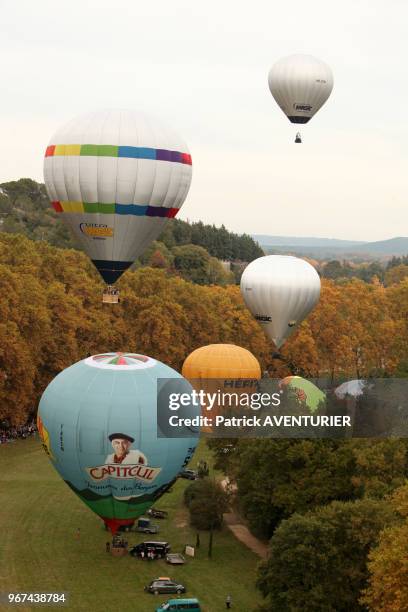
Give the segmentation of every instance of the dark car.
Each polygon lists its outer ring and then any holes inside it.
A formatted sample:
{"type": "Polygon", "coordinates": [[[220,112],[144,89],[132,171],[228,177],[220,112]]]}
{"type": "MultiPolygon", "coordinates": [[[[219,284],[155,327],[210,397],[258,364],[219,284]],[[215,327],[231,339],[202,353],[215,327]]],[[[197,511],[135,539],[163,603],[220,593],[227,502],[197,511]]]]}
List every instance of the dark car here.
{"type": "Polygon", "coordinates": [[[187,592],[185,586],[179,583],[173,581],[167,577],[161,577],[152,581],[149,585],[145,587],[145,590],[150,593],[156,594],[163,593],[175,593],[179,594],[187,592]]]}
{"type": "Polygon", "coordinates": [[[196,471],[191,469],[184,469],[180,471],[179,476],[182,478],[193,480],[197,479],[198,477],[198,475],[196,471]]]}
{"type": "Polygon", "coordinates": [[[129,550],[129,554],[134,557],[139,557],[143,551],[146,558],[149,551],[153,551],[155,558],[164,558],[169,552],[171,548],[167,542],[157,541],[146,541],[136,545],[129,550]]]}
{"type": "Polygon", "coordinates": [[[159,519],[163,519],[167,518],[168,514],[168,512],[164,510],[160,510],[156,508],[152,507],[147,511],[147,515],[151,517],[159,519]]]}

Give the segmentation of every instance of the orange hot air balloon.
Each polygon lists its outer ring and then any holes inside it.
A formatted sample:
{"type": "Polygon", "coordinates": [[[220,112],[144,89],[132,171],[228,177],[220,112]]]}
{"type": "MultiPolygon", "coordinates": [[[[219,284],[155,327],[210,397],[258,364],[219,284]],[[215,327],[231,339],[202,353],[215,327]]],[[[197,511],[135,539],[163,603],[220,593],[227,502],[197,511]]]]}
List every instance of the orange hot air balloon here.
{"type": "MultiPolygon", "coordinates": [[[[261,377],[261,369],[258,361],[254,355],[246,349],[232,344],[212,344],[195,349],[185,360],[182,369],[182,375],[189,380],[197,392],[201,390],[207,393],[234,393],[238,397],[244,393],[251,394],[257,390],[257,382],[261,377]]],[[[202,415],[215,417],[229,407],[223,403],[215,402],[210,411],[208,409],[208,403],[202,410],[202,415]]],[[[213,431],[215,427],[205,426],[200,429],[205,432],[213,431]]]]}

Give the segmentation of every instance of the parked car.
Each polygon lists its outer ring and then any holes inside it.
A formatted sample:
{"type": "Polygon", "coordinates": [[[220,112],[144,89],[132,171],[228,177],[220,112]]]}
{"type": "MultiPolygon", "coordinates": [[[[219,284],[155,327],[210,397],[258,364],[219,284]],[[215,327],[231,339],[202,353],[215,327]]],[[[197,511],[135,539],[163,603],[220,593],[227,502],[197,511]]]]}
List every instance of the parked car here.
{"type": "Polygon", "coordinates": [[[151,523],[150,519],[149,518],[145,518],[144,517],[138,519],[136,530],[138,532],[149,534],[154,534],[159,532],[159,527],[157,524],[151,523]]]}
{"type": "Polygon", "coordinates": [[[173,581],[168,577],[159,577],[151,582],[149,585],[145,586],[145,590],[150,593],[156,594],[163,593],[175,593],[179,594],[187,592],[184,585],[177,582],[173,581]]]}
{"type": "Polygon", "coordinates": [[[185,558],[182,554],[178,553],[174,553],[172,554],[167,554],[166,557],[166,562],[173,565],[181,564],[185,564],[186,562],[185,558]]]}
{"type": "Polygon", "coordinates": [[[181,598],[179,599],[171,599],[164,603],[160,606],[156,608],[155,612],[161,612],[165,611],[171,612],[175,611],[192,612],[200,612],[201,610],[200,604],[198,599],[194,598],[187,599],[181,598]]]}
{"type": "Polygon", "coordinates": [[[141,556],[142,550],[145,555],[147,555],[148,551],[154,551],[156,558],[163,558],[169,553],[171,549],[170,545],[166,542],[154,541],[145,541],[134,546],[129,550],[129,554],[134,557],[141,556]]]}
{"type": "Polygon", "coordinates": [[[152,507],[147,511],[147,515],[153,518],[162,519],[164,519],[168,517],[168,512],[166,511],[157,509],[153,507],[152,507]]]}
{"type": "Polygon", "coordinates": [[[179,476],[182,478],[188,479],[190,480],[194,480],[198,478],[198,474],[197,471],[190,469],[184,469],[179,472],[179,476]]]}

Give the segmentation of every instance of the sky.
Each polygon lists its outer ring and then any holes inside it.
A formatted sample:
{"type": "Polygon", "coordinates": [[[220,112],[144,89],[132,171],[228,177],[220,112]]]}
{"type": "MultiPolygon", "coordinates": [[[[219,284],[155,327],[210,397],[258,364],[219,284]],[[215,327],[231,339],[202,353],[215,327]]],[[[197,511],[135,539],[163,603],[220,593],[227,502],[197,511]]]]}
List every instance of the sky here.
{"type": "Polygon", "coordinates": [[[0,66],[1,70],[0,155],[0,182],[27,177],[42,181],[43,153],[55,130],[78,114],[106,108],[131,108],[151,113],[172,127],[187,143],[193,159],[193,181],[179,218],[223,225],[238,233],[326,237],[359,240],[379,240],[408,234],[408,73],[406,69],[408,4],[402,0],[343,0],[335,3],[324,0],[293,0],[289,3],[255,0],[247,2],[225,0],[198,2],[187,0],[157,0],[149,3],[136,0],[0,0],[0,66]],[[308,125],[302,127],[303,145],[293,144],[296,129],[277,106],[269,91],[267,80],[270,67],[278,58],[295,53],[312,54],[329,64],[334,74],[334,89],[328,101],[308,125]]]}

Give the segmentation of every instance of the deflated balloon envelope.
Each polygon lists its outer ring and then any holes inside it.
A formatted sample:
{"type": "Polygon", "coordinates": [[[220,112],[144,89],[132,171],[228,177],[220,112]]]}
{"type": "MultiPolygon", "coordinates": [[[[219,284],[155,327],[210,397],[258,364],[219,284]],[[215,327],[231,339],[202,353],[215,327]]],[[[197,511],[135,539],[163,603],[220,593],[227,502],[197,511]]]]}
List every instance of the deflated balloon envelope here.
{"type": "Polygon", "coordinates": [[[90,357],[75,364],[60,373],[49,385],[41,398],[38,415],[39,431],[45,448],[56,470],[75,493],[115,532],[120,525],[129,525],[142,514],[169,488],[181,469],[191,458],[198,442],[197,433],[190,431],[188,437],[176,439],[158,437],[157,406],[157,387],[159,379],[175,379],[187,384],[177,372],[161,362],[146,356],[130,353],[109,353],[90,357]]]}

